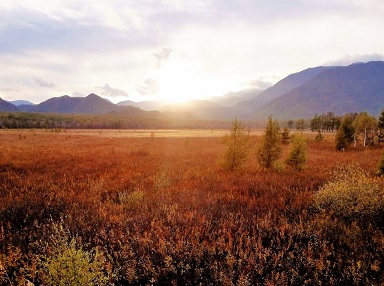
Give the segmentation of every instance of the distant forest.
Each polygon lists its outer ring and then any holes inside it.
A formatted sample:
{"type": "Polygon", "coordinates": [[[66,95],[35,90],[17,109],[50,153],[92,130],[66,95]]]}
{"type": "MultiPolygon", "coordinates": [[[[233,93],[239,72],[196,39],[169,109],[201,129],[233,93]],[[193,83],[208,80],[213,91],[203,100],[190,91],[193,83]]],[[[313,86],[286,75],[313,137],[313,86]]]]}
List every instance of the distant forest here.
{"type": "MultiPolygon", "coordinates": [[[[189,120],[185,118],[168,118],[165,116],[159,116],[149,117],[137,116],[121,113],[112,113],[105,115],[79,114],[30,113],[28,112],[0,112],[0,129],[189,129],[197,129],[228,128],[232,125],[230,121],[208,120],[200,120],[192,118],[189,120]]],[[[379,127],[382,130],[384,126],[377,126],[378,123],[374,117],[365,112],[359,113],[349,113],[342,116],[335,115],[334,111],[325,113],[315,114],[312,118],[306,119],[303,118],[292,120],[279,121],[280,127],[298,131],[310,130],[313,132],[336,132],[339,128],[344,117],[353,117],[352,121],[360,114],[364,114],[370,118],[370,129],[376,129],[379,127]]],[[[243,121],[248,128],[264,128],[265,121],[243,121]]],[[[379,120],[384,121],[384,109],[380,116],[379,120]]]]}
{"type": "Polygon", "coordinates": [[[202,120],[196,120],[176,119],[163,117],[155,118],[151,118],[135,116],[119,113],[112,113],[107,115],[75,114],[54,114],[40,113],[18,112],[2,112],[0,115],[0,128],[17,129],[160,129],[183,128],[227,128],[231,124],[224,121],[202,120]]]}

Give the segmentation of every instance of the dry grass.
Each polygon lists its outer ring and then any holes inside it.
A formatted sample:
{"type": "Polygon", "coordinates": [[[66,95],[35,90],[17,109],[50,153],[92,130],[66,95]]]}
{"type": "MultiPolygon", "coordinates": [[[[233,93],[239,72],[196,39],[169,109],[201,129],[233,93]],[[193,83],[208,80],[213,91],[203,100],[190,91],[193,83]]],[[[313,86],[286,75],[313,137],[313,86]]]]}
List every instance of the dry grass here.
{"type": "Polygon", "coordinates": [[[341,152],[335,152],[333,134],[327,134],[324,142],[316,143],[312,134],[308,134],[308,163],[303,171],[297,172],[285,167],[283,163],[290,147],[284,147],[283,157],[274,170],[262,171],[256,163],[255,149],[261,139],[252,135],[252,155],[242,170],[229,172],[220,169],[219,160],[225,148],[221,137],[222,131],[202,131],[198,134],[184,131],[113,132],[101,131],[67,131],[63,132],[4,130],[0,134],[0,286],[28,279],[37,285],[43,282],[39,260],[49,254],[49,249],[39,242],[49,240],[59,224],[83,245],[84,250],[101,249],[106,257],[110,282],[119,285],[314,285],[380,285],[383,281],[384,237],[381,228],[365,221],[364,228],[356,222],[349,222],[317,212],[313,207],[313,195],[329,178],[331,170],[338,164],[357,162],[369,173],[374,174],[382,152],[381,148],[341,152]]]}

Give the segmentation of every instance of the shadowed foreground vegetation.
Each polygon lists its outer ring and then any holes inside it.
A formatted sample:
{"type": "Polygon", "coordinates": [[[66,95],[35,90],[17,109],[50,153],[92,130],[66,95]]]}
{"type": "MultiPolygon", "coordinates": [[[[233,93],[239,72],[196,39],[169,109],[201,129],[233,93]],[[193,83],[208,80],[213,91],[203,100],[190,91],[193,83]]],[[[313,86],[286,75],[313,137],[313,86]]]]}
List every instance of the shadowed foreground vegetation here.
{"type": "Polygon", "coordinates": [[[263,170],[257,164],[256,149],[261,143],[259,137],[250,137],[250,158],[243,167],[235,171],[226,171],[221,167],[220,160],[226,147],[222,138],[157,138],[156,134],[147,138],[107,138],[99,136],[68,135],[61,133],[23,131],[22,136],[16,132],[1,132],[0,144],[0,285],[23,285],[27,280],[37,285],[60,285],[59,282],[68,281],[66,285],[351,285],[381,285],[384,281],[383,194],[383,178],[374,176],[383,150],[379,147],[352,150],[347,152],[336,152],[333,135],[326,135],[322,142],[315,142],[314,135],[307,135],[307,163],[301,171],[286,167],[284,163],[289,154],[289,146],[282,146],[282,156],[272,169],[263,170]],[[355,200],[345,199],[351,189],[355,200]],[[359,188],[366,190],[360,198],[359,188]]]}

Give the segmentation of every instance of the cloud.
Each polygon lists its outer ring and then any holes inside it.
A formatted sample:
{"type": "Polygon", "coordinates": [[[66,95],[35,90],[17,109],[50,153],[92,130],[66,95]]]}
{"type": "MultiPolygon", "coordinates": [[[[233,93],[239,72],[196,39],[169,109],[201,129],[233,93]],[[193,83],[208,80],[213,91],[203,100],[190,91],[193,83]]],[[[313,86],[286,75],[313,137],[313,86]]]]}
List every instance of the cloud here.
{"type": "Polygon", "coordinates": [[[186,89],[193,85],[197,95],[208,93],[216,94],[251,86],[268,87],[267,81],[274,82],[293,72],[324,63],[331,64],[350,64],[357,61],[384,60],[384,37],[378,37],[384,24],[384,1],[372,0],[286,0],[282,1],[244,0],[180,1],[174,0],[142,1],[106,0],[26,1],[0,1],[0,61],[2,65],[0,72],[0,84],[3,88],[18,89],[18,96],[35,98],[38,102],[42,97],[78,91],[91,94],[98,86],[98,91],[117,100],[117,96],[128,93],[130,98],[142,99],[142,95],[154,95],[161,97],[172,84],[172,79],[182,78],[177,72],[167,80],[165,72],[178,65],[189,67],[206,79],[203,84],[196,85],[193,81],[185,81],[186,89]],[[42,92],[42,88],[49,88],[50,94],[42,92]],[[113,87],[116,82],[119,88],[113,87]]]}
{"type": "Polygon", "coordinates": [[[83,97],[87,96],[83,93],[75,91],[75,92],[72,93],[72,97],[83,97]]]}
{"type": "Polygon", "coordinates": [[[116,88],[111,87],[109,84],[105,84],[104,86],[98,86],[97,88],[101,94],[101,95],[109,97],[113,97],[124,96],[128,97],[128,93],[127,93],[123,90],[116,88]]]}
{"type": "Polygon", "coordinates": [[[162,50],[158,53],[153,53],[153,55],[156,59],[156,67],[160,67],[162,63],[163,62],[168,60],[169,59],[172,52],[172,49],[167,48],[163,47],[162,46],[162,50]]]}
{"type": "Polygon", "coordinates": [[[34,77],[32,80],[32,83],[37,86],[43,87],[52,88],[56,86],[54,82],[48,79],[38,77],[34,77]]]}
{"type": "Polygon", "coordinates": [[[364,63],[372,61],[383,61],[384,59],[384,55],[379,54],[375,53],[376,54],[372,54],[358,55],[359,54],[351,55],[347,55],[341,58],[334,60],[326,62],[324,65],[329,66],[344,66],[349,65],[355,63],[362,62],[364,63]]]}
{"type": "Polygon", "coordinates": [[[257,80],[253,80],[249,82],[249,86],[250,84],[253,88],[254,87],[262,89],[266,89],[274,85],[273,84],[273,83],[265,81],[261,79],[255,79],[257,80]]]}
{"type": "Polygon", "coordinates": [[[158,81],[152,78],[149,78],[145,80],[143,84],[138,87],[137,89],[140,94],[144,96],[147,95],[153,95],[157,93],[159,89],[159,85],[158,81]]]}

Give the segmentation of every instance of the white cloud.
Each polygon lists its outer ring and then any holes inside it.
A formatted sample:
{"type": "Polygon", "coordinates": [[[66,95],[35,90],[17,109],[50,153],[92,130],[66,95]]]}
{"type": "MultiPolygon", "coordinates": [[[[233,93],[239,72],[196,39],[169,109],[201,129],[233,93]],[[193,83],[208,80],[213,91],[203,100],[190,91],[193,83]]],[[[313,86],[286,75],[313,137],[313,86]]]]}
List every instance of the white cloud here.
{"type": "Polygon", "coordinates": [[[152,78],[149,78],[145,80],[143,84],[140,85],[137,89],[140,94],[144,96],[147,95],[155,95],[158,93],[159,89],[159,84],[157,80],[152,78]]]}
{"type": "Polygon", "coordinates": [[[101,94],[101,95],[109,97],[115,97],[124,96],[128,97],[128,93],[127,93],[123,90],[116,88],[111,87],[109,84],[105,84],[104,86],[98,86],[97,89],[101,94]]]}
{"type": "MultiPolygon", "coordinates": [[[[57,0],[45,1],[41,0],[27,1],[16,0],[0,2],[0,59],[2,66],[0,73],[0,84],[14,96],[17,89],[20,97],[36,101],[77,91],[83,94],[99,91],[105,96],[140,98],[183,90],[189,92],[188,96],[202,96],[211,93],[216,95],[249,86],[250,79],[277,80],[291,73],[322,64],[348,64],[354,61],[366,61],[384,59],[384,38],[380,37],[384,23],[384,2],[377,0],[290,0],[279,1],[245,0],[226,1],[218,0],[207,1],[147,0],[140,1],[108,0],[93,1],[57,0]]],[[[252,84],[264,84],[258,80],[252,84]]]]}
{"type": "Polygon", "coordinates": [[[162,63],[163,62],[168,60],[172,52],[172,49],[166,48],[164,47],[163,46],[161,51],[157,53],[153,53],[153,55],[156,59],[156,67],[160,67],[162,63]]]}
{"type": "Polygon", "coordinates": [[[329,61],[324,64],[324,65],[333,66],[344,66],[349,65],[355,63],[361,62],[380,61],[384,61],[384,55],[378,54],[377,54],[355,55],[357,54],[353,55],[348,55],[344,56],[341,58],[329,61]]]}
{"type": "Polygon", "coordinates": [[[51,88],[55,87],[55,83],[52,80],[44,78],[38,77],[34,77],[32,80],[33,83],[38,86],[43,87],[51,88]]]}

